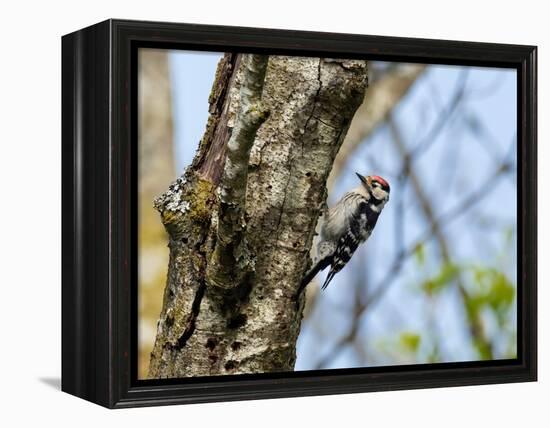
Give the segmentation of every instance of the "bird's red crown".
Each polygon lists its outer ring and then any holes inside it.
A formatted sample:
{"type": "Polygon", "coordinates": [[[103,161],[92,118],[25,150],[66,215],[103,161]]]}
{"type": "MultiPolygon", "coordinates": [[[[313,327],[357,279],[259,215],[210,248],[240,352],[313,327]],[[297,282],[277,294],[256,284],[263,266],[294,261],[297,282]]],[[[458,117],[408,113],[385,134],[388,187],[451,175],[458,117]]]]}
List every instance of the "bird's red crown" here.
{"type": "Polygon", "coordinates": [[[389,189],[390,187],[387,181],[381,177],[376,175],[375,175],[371,177],[371,179],[378,182],[385,188],[389,189]]]}

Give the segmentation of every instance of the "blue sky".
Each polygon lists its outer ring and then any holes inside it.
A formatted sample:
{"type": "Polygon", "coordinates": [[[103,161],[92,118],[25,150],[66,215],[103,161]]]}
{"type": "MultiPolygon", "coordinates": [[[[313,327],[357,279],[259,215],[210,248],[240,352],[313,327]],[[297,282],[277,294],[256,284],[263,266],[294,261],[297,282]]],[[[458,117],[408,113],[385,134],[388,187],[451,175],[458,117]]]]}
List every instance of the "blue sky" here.
{"type": "Polygon", "coordinates": [[[192,160],[196,149],[204,131],[208,116],[208,98],[214,78],[217,63],[222,56],[220,53],[172,51],[169,57],[170,65],[170,74],[173,90],[172,94],[174,119],[174,133],[176,154],[175,159],[176,170],[179,174],[192,160]]]}

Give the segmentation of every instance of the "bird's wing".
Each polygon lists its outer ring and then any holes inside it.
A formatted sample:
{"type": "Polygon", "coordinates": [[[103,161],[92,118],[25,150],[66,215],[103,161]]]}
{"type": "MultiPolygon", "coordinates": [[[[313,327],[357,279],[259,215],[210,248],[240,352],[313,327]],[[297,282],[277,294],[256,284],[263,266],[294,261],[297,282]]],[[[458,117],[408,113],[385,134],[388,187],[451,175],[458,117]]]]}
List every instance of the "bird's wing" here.
{"type": "Polygon", "coordinates": [[[355,192],[347,192],[338,203],[329,209],[323,223],[321,234],[324,240],[335,241],[346,232],[350,225],[349,219],[351,219],[361,203],[365,199],[363,198],[355,192]]]}
{"type": "Polygon", "coordinates": [[[364,241],[370,232],[367,227],[367,222],[369,217],[368,212],[368,206],[367,202],[361,202],[356,205],[354,214],[349,216],[349,222],[345,232],[342,234],[337,243],[334,255],[332,259],[331,268],[322,287],[323,290],[328,286],[334,275],[340,271],[349,261],[358,247],[360,243],[364,241]]]}

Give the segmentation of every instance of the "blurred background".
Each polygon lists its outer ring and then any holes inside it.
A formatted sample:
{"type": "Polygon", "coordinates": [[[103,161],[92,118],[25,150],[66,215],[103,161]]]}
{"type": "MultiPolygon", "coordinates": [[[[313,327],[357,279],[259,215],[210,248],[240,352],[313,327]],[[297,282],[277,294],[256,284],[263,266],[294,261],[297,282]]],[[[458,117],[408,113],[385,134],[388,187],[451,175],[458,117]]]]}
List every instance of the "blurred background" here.
{"type": "MultiPolygon", "coordinates": [[[[516,71],[507,69],[374,62],[369,62],[369,88],[337,158],[329,182],[329,206],[335,203],[347,190],[359,184],[354,173],[382,175],[391,185],[391,197],[368,243],[360,247],[347,267],[335,277],[326,292],[318,292],[322,276],[310,285],[297,350],[296,370],[516,358],[516,293],[517,244],[516,133],[516,71]]],[[[162,302],[168,259],[167,237],[152,202],[191,162],[208,118],[208,98],[220,53],[141,49],[139,56],[139,291],[139,378],[145,378],[162,302]]]]}

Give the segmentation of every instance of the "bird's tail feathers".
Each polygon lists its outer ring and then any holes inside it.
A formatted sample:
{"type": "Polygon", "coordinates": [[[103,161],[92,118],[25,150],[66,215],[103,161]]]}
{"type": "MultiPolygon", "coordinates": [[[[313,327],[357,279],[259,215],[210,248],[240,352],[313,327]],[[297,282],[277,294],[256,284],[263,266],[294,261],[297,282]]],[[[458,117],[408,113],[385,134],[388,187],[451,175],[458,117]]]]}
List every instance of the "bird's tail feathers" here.
{"type": "Polygon", "coordinates": [[[296,296],[299,297],[305,288],[313,279],[318,273],[326,268],[330,263],[330,257],[326,257],[318,261],[306,274],[302,280],[299,288],[297,291],[296,296]]]}
{"type": "Polygon", "coordinates": [[[326,279],[321,288],[321,290],[325,290],[328,286],[331,281],[337,272],[335,270],[331,269],[328,274],[326,279]]]}

